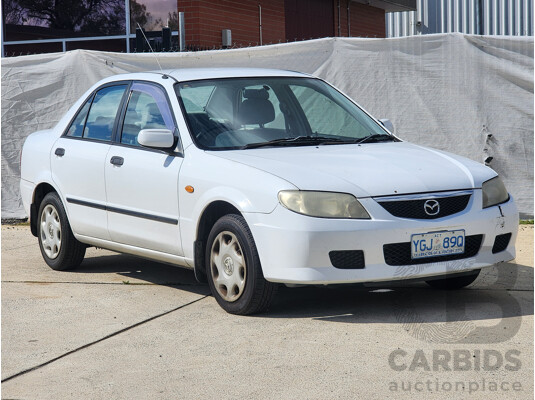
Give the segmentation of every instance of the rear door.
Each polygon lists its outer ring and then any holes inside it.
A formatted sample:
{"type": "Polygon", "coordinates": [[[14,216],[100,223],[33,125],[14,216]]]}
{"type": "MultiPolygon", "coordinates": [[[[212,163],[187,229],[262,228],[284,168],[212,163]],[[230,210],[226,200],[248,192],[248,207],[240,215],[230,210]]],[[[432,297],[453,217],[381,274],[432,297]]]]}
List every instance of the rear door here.
{"type": "Polygon", "coordinates": [[[51,163],[53,178],[64,200],[72,230],[77,234],[92,237],[109,240],[107,225],[105,180],[104,179],[104,167],[107,155],[110,149],[112,136],[119,119],[119,111],[127,91],[128,83],[108,85],[97,90],[85,103],[75,117],[64,136],[57,140],[52,150],[51,163]]]}
{"type": "Polygon", "coordinates": [[[171,129],[178,138],[178,133],[167,95],[164,89],[158,85],[145,82],[134,82],[128,93],[128,102],[125,108],[124,116],[118,127],[118,135],[107,156],[105,165],[106,190],[108,202],[108,227],[112,241],[175,255],[183,255],[179,227],[178,188],[178,176],[183,160],[179,152],[169,152],[141,147],[136,139],[141,129],[171,129]]]}

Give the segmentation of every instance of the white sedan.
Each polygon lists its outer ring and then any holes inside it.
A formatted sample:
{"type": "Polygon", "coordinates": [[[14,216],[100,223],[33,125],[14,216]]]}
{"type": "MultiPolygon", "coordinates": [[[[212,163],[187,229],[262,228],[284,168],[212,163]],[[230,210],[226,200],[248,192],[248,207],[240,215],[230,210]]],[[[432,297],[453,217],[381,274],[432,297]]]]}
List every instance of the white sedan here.
{"type": "Polygon", "coordinates": [[[118,75],[99,81],[78,100],[54,128],[33,133],[26,139],[21,156],[21,194],[33,234],[37,237],[44,260],[52,269],[65,270],[79,266],[89,245],[191,268],[200,282],[208,282],[216,301],[229,313],[248,314],[267,310],[278,284],[326,284],[421,279],[440,289],[458,289],[473,283],[481,268],[514,259],[518,217],[516,206],[497,174],[486,166],[455,155],[405,142],[393,135],[389,120],[379,121],[323,80],[296,72],[261,69],[186,69],[118,75]]]}

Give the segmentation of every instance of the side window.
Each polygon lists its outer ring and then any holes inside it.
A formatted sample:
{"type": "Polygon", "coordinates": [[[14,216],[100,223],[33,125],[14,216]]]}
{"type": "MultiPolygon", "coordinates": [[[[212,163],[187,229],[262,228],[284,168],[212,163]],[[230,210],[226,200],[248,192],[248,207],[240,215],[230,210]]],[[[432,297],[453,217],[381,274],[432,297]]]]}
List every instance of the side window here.
{"type": "Polygon", "coordinates": [[[87,119],[83,133],[83,137],[86,138],[107,141],[111,140],[115,119],[124,93],[126,89],[126,85],[117,85],[103,88],[96,93],[88,114],[87,119]]]}
{"type": "Polygon", "coordinates": [[[87,101],[79,112],[70,126],[67,132],[67,136],[74,137],[82,137],[82,135],[87,116],[91,103],[93,96],[91,96],[87,101]]]}
{"type": "Polygon", "coordinates": [[[163,90],[156,86],[150,84],[140,83],[134,83],[131,88],[131,93],[126,112],[123,124],[121,136],[121,143],[132,145],[139,146],[137,139],[140,130],[147,129],[168,129],[174,132],[176,128],[167,99],[163,90]]]}

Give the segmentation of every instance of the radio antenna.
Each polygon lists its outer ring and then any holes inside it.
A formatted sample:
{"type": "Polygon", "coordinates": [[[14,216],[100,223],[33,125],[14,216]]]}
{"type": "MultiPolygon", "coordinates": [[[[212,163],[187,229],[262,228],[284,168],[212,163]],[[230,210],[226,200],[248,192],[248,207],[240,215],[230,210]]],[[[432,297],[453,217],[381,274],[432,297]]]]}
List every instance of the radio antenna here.
{"type": "Polygon", "coordinates": [[[146,36],[143,29],[141,27],[139,23],[140,22],[137,22],[137,26],[138,26],[143,36],[149,47],[151,52],[155,57],[158,65],[162,73],[163,73],[163,70],[160,64],[159,60],[151,46],[149,41],[146,36]]]}

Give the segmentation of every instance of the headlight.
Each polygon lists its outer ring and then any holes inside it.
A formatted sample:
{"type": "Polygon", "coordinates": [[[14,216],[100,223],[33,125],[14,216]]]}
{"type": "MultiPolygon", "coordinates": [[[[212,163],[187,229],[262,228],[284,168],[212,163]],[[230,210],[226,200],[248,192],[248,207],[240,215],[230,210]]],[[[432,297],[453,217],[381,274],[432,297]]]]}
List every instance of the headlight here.
{"type": "Polygon", "coordinates": [[[494,178],[487,181],[482,184],[483,202],[483,208],[490,207],[505,202],[509,199],[509,195],[501,179],[498,176],[494,178]]]}
{"type": "Polygon", "coordinates": [[[370,216],[360,203],[353,195],[342,193],[305,191],[281,191],[278,196],[281,204],[288,209],[297,213],[315,217],[332,218],[365,219],[370,219],[370,216]]]}

